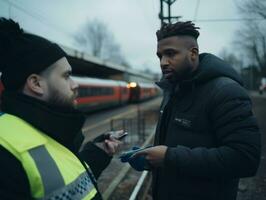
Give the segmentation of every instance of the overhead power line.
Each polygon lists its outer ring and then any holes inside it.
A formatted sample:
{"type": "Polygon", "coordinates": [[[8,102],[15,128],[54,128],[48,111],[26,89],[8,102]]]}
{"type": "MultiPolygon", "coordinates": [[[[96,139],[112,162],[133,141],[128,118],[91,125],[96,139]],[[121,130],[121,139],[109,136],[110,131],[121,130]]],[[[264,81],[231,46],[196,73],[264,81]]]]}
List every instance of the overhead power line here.
{"type": "Polygon", "coordinates": [[[194,21],[197,19],[198,11],[199,10],[200,0],[197,0],[197,2],[194,15],[194,21]]]}
{"type": "MultiPolygon", "coordinates": [[[[37,13],[35,13],[24,8],[20,6],[9,0],[4,0],[6,3],[15,8],[21,11],[27,15],[35,19],[36,20],[37,20],[43,24],[44,24],[62,34],[72,37],[72,35],[66,31],[62,28],[55,24],[49,21],[42,16],[37,13]]],[[[10,7],[9,9],[11,9],[10,7]]]]}
{"type": "Polygon", "coordinates": [[[246,21],[259,21],[266,20],[265,18],[223,18],[219,19],[203,19],[193,20],[191,21],[198,22],[231,22],[246,21]]]}

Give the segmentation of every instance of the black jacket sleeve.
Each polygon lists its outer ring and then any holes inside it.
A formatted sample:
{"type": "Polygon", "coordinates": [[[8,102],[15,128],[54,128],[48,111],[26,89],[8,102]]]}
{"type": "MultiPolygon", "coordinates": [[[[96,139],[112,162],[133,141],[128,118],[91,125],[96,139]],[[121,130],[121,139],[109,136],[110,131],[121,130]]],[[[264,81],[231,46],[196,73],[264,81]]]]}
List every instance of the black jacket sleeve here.
{"type": "Polygon", "coordinates": [[[81,159],[85,161],[89,166],[93,173],[97,180],[103,170],[108,166],[112,158],[112,157],[107,154],[103,150],[99,148],[92,142],[88,142],[84,147],[83,149],[79,154],[81,159]]]}
{"type": "Polygon", "coordinates": [[[85,144],[80,152],[78,152],[84,140],[84,136],[83,136],[82,132],[80,132],[75,139],[74,144],[74,150],[79,153],[78,157],[87,163],[92,171],[96,179],[100,176],[101,172],[108,166],[112,158],[112,156],[110,156],[104,151],[98,147],[93,143],[97,142],[101,142],[104,141],[105,136],[103,134],[97,137],[91,143],[91,141],[85,144]]]}
{"type": "Polygon", "coordinates": [[[257,123],[252,111],[252,106],[251,101],[245,90],[237,83],[231,83],[223,86],[223,87],[216,91],[208,105],[207,111],[217,143],[217,148],[208,148],[200,147],[192,149],[184,146],[178,146],[175,148],[168,148],[165,159],[165,167],[177,169],[180,175],[189,176],[193,176],[205,178],[238,178],[252,176],[256,174],[260,159],[260,135],[257,123]]]}

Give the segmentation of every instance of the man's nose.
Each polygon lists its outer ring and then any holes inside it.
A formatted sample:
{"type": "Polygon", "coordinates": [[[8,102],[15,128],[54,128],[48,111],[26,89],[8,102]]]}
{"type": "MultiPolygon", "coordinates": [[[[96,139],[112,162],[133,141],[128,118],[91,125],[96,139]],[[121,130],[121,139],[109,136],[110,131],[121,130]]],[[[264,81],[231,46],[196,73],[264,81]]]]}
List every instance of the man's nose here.
{"type": "Polygon", "coordinates": [[[160,61],[160,64],[162,68],[163,70],[163,68],[168,66],[169,64],[169,63],[168,59],[164,56],[163,56],[160,61]]]}
{"type": "Polygon", "coordinates": [[[78,84],[74,81],[71,79],[71,89],[73,90],[77,90],[78,86],[78,84]]]}

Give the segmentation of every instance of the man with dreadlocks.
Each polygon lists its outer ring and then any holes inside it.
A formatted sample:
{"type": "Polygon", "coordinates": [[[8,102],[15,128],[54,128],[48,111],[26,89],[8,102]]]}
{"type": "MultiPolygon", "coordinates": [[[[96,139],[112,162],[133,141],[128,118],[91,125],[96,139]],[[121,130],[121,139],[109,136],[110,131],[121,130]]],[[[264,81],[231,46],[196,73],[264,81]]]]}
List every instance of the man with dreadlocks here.
{"type": "Polygon", "coordinates": [[[189,22],[178,22],[174,24],[164,24],[161,29],[157,31],[157,55],[159,59],[163,76],[158,85],[162,88],[164,95],[160,110],[160,114],[155,137],[154,147],[148,148],[135,154],[132,159],[143,157],[149,162],[153,176],[153,199],[190,200],[236,200],[239,178],[253,176],[257,170],[260,158],[260,135],[256,120],[253,115],[251,101],[239,76],[228,63],[213,55],[207,53],[199,54],[197,40],[199,33],[194,24],[189,22]]]}

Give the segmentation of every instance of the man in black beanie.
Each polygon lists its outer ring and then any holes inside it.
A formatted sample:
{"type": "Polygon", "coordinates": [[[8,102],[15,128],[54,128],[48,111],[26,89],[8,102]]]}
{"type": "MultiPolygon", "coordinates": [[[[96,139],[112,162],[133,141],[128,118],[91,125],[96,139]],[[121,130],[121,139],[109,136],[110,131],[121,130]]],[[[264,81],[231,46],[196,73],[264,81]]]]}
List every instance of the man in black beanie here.
{"type": "Polygon", "coordinates": [[[2,95],[2,113],[0,113],[0,162],[1,166],[0,177],[0,199],[101,199],[95,180],[110,162],[112,155],[116,152],[119,142],[113,138],[109,138],[98,144],[91,142],[87,143],[81,152],[78,151],[84,137],[80,133],[85,119],[84,116],[74,109],[74,100],[77,95],[77,85],[71,80],[71,67],[66,58],[66,54],[58,45],[38,36],[26,33],[14,21],[0,18],[0,64],[1,78],[5,89],[2,95]]]}

